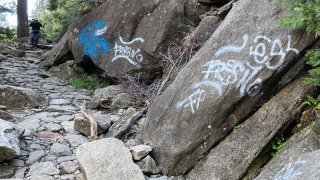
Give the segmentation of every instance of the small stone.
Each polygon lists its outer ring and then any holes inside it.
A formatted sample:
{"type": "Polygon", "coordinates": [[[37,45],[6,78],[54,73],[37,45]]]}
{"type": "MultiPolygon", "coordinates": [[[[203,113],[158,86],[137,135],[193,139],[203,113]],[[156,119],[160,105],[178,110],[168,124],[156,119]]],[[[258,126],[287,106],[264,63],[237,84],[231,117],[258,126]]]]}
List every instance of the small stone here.
{"type": "Polygon", "coordinates": [[[62,126],[58,124],[52,123],[47,123],[49,124],[45,124],[44,127],[48,130],[49,130],[53,132],[59,132],[62,128],[62,126]]]}
{"type": "Polygon", "coordinates": [[[47,109],[46,107],[46,111],[53,112],[73,112],[79,110],[73,106],[68,106],[54,105],[50,105],[47,109]]]}
{"type": "Polygon", "coordinates": [[[44,161],[51,161],[52,162],[56,160],[58,158],[54,155],[46,155],[48,156],[44,157],[44,161]]]}
{"type": "Polygon", "coordinates": [[[38,135],[39,138],[47,140],[53,140],[57,139],[57,138],[62,135],[60,135],[57,133],[56,133],[49,131],[41,131],[43,132],[39,132],[38,135]]]}
{"type": "Polygon", "coordinates": [[[50,150],[50,154],[60,157],[63,156],[68,156],[72,155],[72,153],[69,147],[69,146],[63,144],[55,143],[51,146],[50,150]]]}
{"type": "Polygon", "coordinates": [[[46,117],[41,119],[43,120],[43,121],[48,123],[52,122],[50,123],[54,122],[57,122],[57,120],[53,117],[46,117]]]}
{"type": "Polygon", "coordinates": [[[130,152],[132,153],[133,157],[133,159],[139,161],[137,160],[141,160],[144,157],[148,155],[150,151],[151,152],[152,151],[152,147],[151,146],[143,145],[136,145],[138,146],[134,146],[130,148],[130,152]]]}
{"type": "Polygon", "coordinates": [[[72,104],[70,102],[64,99],[55,99],[51,101],[50,100],[49,105],[67,105],[72,104]]]}
{"type": "Polygon", "coordinates": [[[75,172],[78,168],[77,164],[75,164],[75,163],[71,161],[66,161],[68,162],[62,162],[60,165],[60,169],[62,173],[66,174],[70,174],[75,172]]]}
{"type": "Polygon", "coordinates": [[[65,121],[60,124],[63,126],[64,131],[65,131],[70,134],[77,134],[77,133],[74,129],[74,121],[65,121]]]}
{"type": "Polygon", "coordinates": [[[85,135],[86,136],[90,136],[91,134],[91,127],[90,127],[91,125],[89,120],[83,117],[84,118],[79,119],[81,118],[75,118],[74,123],[74,129],[79,132],[85,135]]]}
{"type": "Polygon", "coordinates": [[[21,150],[20,152],[20,156],[28,156],[29,154],[29,152],[27,151],[21,150]]]}
{"type": "Polygon", "coordinates": [[[76,160],[76,157],[74,156],[63,156],[65,157],[60,157],[57,159],[57,163],[59,163],[59,164],[63,162],[76,160]]]}
{"type": "Polygon", "coordinates": [[[29,148],[29,149],[34,150],[43,150],[42,146],[39,144],[31,144],[29,148]]]}
{"type": "Polygon", "coordinates": [[[41,163],[37,163],[30,166],[30,169],[27,176],[38,175],[56,175],[60,173],[60,172],[55,166],[53,162],[43,162],[41,163]]]}
{"type": "Polygon", "coordinates": [[[10,178],[14,176],[15,172],[14,170],[14,166],[1,166],[0,169],[0,179],[10,178]]]}
{"type": "Polygon", "coordinates": [[[55,178],[51,176],[43,174],[34,174],[36,175],[31,175],[31,176],[26,179],[28,180],[54,180],[55,178]]]}
{"type": "Polygon", "coordinates": [[[159,169],[156,165],[156,163],[149,155],[147,156],[140,161],[136,163],[140,168],[144,174],[156,174],[160,173],[160,167],[159,169]]]}
{"type": "Polygon", "coordinates": [[[165,176],[161,176],[159,177],[152,177],[147,180],[172,180],[172,178],[165,176]]]}
{"type": "Polygon", "coordinates": [[[15,172],[14,178],[19,178],[23,179],[26,171],[27,169],[27,167],[23,167],[19,169],[15,172]]]}
{"type": "Polygon", "coordinates": [[[42,157],[46,156],[46,155],[45,151],[41,150],[37,151],[34,151],[29,154],[29,157],[26,163],[26,164],[30,165],[34,163],[39,161],[42,157]]]}
{"type": "Polygon", "coordinates": [[[69,175],[62,175],[61,178],[60,176],[61,180],[75,180],[76,179],[76,175],[72,174],[67,174],[69,175]]]}
{"type": "Polygon", "coordinates": [[[72,115],[64,115],[56,117],[56,120],[60,122],[69,121],[73,120],[74,118],[74,116],[72,115]]]}
{"type": "Polygon", "coordinates": [[[38,127],[40,127],[40,120],[38,119],[29,119],[29,118],[17,124],[17,128],[18,127],[25,130],[25,132],[24,136],[27,136],[33,133],[37,130],[38,127]]]}
{"type": "Polygon", "coordinates": [[[88,139],[85,137],[81,135],[74,135],[68,134],[66,137],[67,141],[72,145],[70,146],[76,147],[80,146],[80,145],[85,143],[88,142],[88,139]]]}

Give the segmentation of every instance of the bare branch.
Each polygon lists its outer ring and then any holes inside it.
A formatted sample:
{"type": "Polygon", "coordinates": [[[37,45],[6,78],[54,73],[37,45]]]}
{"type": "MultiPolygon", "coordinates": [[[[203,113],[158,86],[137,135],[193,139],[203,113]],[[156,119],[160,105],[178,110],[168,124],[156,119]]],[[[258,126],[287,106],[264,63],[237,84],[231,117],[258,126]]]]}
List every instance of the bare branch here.
{"type": "Polygon", "coordinates": [[[97,124],[94,118],[91,113],[86,113],[85,110],[84,106],[80,106],[80,111],[84,116],[84,117],[88,119],[90,124],[90,133],[91,133],[89,138],[96,139],[97,139],[97,124]]]}

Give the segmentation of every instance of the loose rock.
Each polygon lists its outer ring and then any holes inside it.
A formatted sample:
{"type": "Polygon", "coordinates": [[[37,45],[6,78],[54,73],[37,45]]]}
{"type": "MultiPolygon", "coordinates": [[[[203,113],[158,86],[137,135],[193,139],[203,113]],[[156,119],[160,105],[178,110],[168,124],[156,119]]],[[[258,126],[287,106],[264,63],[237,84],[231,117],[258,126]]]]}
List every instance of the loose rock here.
{"type": "Polygon", "coordinates": [[[65,174],[71,174],[75,172],[78,168],[78,167],[75,163],[71,161],[66,161],[68,162],[62,162],[60,165],[61,172],[65,174]]]}
{"type": "Polygon", "coordinates": [[[47,104],[45,96],[32,89],[25,88],[13,86],[4,85],[0,85],[0,104],[6,106],[11,109],[17,109],[32,108],[43,107],[47,104]]]}
{"type": "Polygon", "coordinates": [[[132,153],[133,159],[139,161],[137,160],[141,160],[144,157],[148,155],[152,150],[152,147],[151,146],[143,145],[136,145],[138,146],[134,146],[130,148],[130,152],[132,153]]]}
{"type": "Polygon", "coordinates": [[[0,162],[7,160],[9,160],[15,158],[15,157],[20,155],[19,139],[17,138],[20,136],[20,132],[15,128],[14,124],[0,119],[0,162]]]}
{"type": "Polygon", "coordinates": [[[144,158],[140,161],[136,163],[141,169],[144,174],[156,174],[160,173],[160,167],[159,169],[156,165],[156,162],[150,157],[152,156],[148,156],[144,158]]]}
{"type": "Polygon", "coordinates": [[[140,180],[144,180],[143,174],[139,167],[133,163],[132,159],[132,155],[127,147],[125,147],[124,143],[117,139],[111,138],[106,138],[81,145],[77,150],[76,154],[80,164],[82,171],[88,180],[100,179],[117,180],[115,179],[140,180]]]}
{"type": "Polygon", "coordinates": [[[72,155],[72,153],[69,147],[69,146],[63,144],[55,143],[51,146],[50,153],[51,154],[59,157],[64,156],[68,156],[72,155]]]}
{"type": "Polygon", "coordinates": [[[30,166],[30,169],[27,175],[28,177],[32,176],[30,177],[41,175],[56,175],[60,173],[60,172],[55,166],[53,162],[43,162],[41,163],[37,163],[30,166]]]}

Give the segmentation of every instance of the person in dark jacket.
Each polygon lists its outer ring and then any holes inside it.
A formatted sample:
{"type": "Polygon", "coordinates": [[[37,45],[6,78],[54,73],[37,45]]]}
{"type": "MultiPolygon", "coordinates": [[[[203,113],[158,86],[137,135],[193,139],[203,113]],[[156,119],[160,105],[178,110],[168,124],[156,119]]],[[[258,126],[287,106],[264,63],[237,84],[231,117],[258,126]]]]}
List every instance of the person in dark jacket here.
{"type": "Polygon", "coordinates": [[[38,20],[34,19],[33,20],[29,25],[32,29],[31,38],[31,43],[33,46],[37,46],[40,35],[40,29],[42,26],[42,25],[38,20]]]}

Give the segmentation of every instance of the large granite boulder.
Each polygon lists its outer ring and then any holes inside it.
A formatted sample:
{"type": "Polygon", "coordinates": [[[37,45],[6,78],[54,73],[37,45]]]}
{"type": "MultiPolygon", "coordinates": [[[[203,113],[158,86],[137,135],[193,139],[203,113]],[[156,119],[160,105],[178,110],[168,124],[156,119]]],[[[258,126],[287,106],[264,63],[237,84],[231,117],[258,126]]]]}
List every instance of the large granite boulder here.
{"type": "Polygon", "coordinates": [[[17,130],[14,125],[13,123],[5,121],[1,119],[0,120],[0,162],[12,159],[20,155],[19,141],[18,137],[20,136],[21,132],[22,131],[17,130]]]}
{"type": "Polygon", "coordinates": [[[298,61],[297,55],[315,41],[314,37],[307,37],[307,33],[299,32],[291,32],[277,28],[276,22],[282,15],[286,8],[277,6],[266,0],[258,1],[244,0],[237,2],[217,30],[186,66],[177,76],[175,80],[150,107],[139,134],[144,143],[152,146],[154,150],[152,154],[159,166],[163,168],[164,173],[174,174],[188,171],[197,161],[200,156],[216,145],[231,132],[236,124],[243,121],[257,108],[262,97],[268,96],[277,85],[281,76],[298,61]]]}
{"type": "Polygon", "coordinates": [[[67,33],[60,39],[59,43],[54,46],[54,48],[41,56],[41,59],[44,59],[43,64],[48,67],[56,66],[62,64],[68,60],[73,59],[72,55],[71,50],[67,43],[68,41],[68,35],[67,33]]]}
{"type": "Polygon", "coordinates": [[[9,109],[21,109],[28,108],[43,107],[47,105],[47,101],[45,95],[41,94],[36,91],[32,89],[5,85],[0,85],[0,105],[4,105],[5,106],[9,109]]]}
{"type": "Polygon", "coordinates": [[[300,78],[287,86],[265,104],[253,115],[240,125],[240,128],[235,130],[218,145],[211,150],[206,158],[195,166],[189,174],[187,178],[194,179],[241,179],[246,173],[248,169],[258,157],[263,150],[266,149],[270,142],[281,129],[295,119],[295,118],[301,111],[301,107],[300,105],[307,95],[314,92],[315,88],[303,84],[304,78],[300,78]]]}
{"type": "MultiPolygon", "coordinates": [[[[188,24],[193,24],[195,18],[191,16],[185,17],[185,6],[188,5],[189,0],[160,0],[119,0],[117,1],[107,1],[91,12],[76,19],[60,42],[60,48],[54,48],[53,52],[48,61],[52,64],[60,61],[60,55],[55,54],[62,49],[66,50],[69,48],[61,48],[66,46],[66,37],[68,37],[68,45],[72,52],[74,58],[77,62],[82,61],[88,61],[92,62],[106,73],[107,77],[116,78],[126,73],[132,74],[138,70],[142,70],[146,72],[152,73],[151,69],[155,69],[161,61],[159,60],[161,56],[159,52],[164,52],[171,43],[178,43],[185,35],[190,28],[184,28],[188,24]]],[[[61,51],[62,56],[67,51],[61,51]]]]}
{"type": "Polygon", "coordinates": [[[144,180],[143,174],[140,168],[133,162],[131,153],[129,149],[125,146],[123,142],[117,139],[113,138],[106,138],[103,139],[84,144],[78,147],[76,154],[78,160],[81,168],[84,175],[87,180],[105,179],[112,180],[116,180],[120,179],[125,180],[144,180]]]}
{"type": "Polygon", "coordinates": [[[310,125],[300,132],[296,134],[287,141],[285,146],[267,165],[263,167],[262,172],[255,179],[259,180],[270,179],[320,179],[320,171],[318,170],[320,166],[320,141],[317,127],[312,127],[315,125],[310,125]]]}

